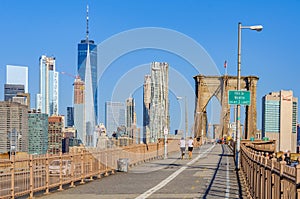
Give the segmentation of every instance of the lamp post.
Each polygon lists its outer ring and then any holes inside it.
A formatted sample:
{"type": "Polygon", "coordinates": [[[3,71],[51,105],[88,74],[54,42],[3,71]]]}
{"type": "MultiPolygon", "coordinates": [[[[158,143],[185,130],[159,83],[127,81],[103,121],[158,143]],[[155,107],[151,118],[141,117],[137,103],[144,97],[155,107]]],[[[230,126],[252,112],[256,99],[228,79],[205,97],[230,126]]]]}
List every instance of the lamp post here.
{"type": "Polygon", "coordinates": [[[165,159],[169,158],[167,156],[168,151],[167,146],[168,148],[167,143],[168,128],[166,127],[164,127],[164,159],[165,159]]]}
{"type": "MultiPolygon", "coordinates": [[[[261,31],[263,28],[263,26],[261,25],[247,26],[242,26],[241,22],[239,22],[238,25],[238,48],[237,67],[237,89],[238,91],[241,90],[240,80],[241,76],[241,30],[244,29],[248,29],[252,30],[261,31]]],[[[240,127],[240,104],[237,104],[236,117],[236,169],[239,170],[240,168],[240,127]]]]}
{"type": "MultiPolygon", "coordinates": [[[[188,131],[188,117],[187,110],[188,112],[187,108],[188,110],[187,103],[187,98],[185,95],[184,99],[185,103],[185,130],[184,137],[186,140],[186,136],[188,131]]],[[[179,97],[178,95],[177,100],[180,100],[184,97],[179,97]]]]}

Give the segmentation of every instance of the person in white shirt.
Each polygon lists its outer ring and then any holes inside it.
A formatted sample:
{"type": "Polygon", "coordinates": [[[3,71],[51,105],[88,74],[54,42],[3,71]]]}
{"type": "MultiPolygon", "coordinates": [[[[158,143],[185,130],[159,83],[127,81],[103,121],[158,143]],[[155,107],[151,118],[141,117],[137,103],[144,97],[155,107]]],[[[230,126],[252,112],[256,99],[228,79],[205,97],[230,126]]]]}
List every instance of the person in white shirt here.
{"type": "Polygon", "coordinates": [[[179,143],[181,152],[181,159],[183,159],[185,154],[186,146],[185,139],[182,137],[179,143]]]}
{"type": "Polygon", "coordinates": [[[193,145],[193,143],[194,142],[191,136],[190,139],[188,141],[188,147],[189,159],[193,158],[192,157],[193,145]]]}

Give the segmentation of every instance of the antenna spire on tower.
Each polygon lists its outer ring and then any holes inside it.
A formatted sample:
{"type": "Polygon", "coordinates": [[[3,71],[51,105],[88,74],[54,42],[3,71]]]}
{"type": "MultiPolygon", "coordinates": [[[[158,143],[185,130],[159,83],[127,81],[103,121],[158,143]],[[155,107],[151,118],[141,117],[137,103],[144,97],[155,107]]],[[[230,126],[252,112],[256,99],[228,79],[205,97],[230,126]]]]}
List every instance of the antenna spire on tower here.
{"type": "Polygon", "coordinates": [[[88,27],[89,15],[88,16],[89,8],[87,4],[86,17],[86,42],[89,42],[89,37],[88,39],[89,35],[89,31],[88,27]]]}

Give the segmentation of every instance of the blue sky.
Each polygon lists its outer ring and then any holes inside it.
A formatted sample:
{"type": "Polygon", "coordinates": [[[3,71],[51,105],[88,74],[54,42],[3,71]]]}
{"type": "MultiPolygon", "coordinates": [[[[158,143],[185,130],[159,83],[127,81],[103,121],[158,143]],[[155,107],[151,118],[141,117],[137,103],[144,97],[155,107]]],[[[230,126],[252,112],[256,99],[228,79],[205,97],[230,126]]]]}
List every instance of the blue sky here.
{"type": "MultiPolygon", "coordinates": [[[[56,56],[57,70],[76,75],[77,61],[77,45],[85,36],[85,11],[87,2],[90,8],[90,37],[98,44],[121,32],[137,28],[150,27],[158,27],[174,30],[191,38],[204,48],[222,74],[224,73],[223,62],[227,60],[229,74],[236,75],[237,46],[237,26],[239,21],[244,25],[262,24],[264,27],[263,31],[258,33],[250,30],[242,30],[242,75],[256,75],[260,78],[257,89],[258,115],[258,128],[261,128],[261,100],[262,96],[272,91],[287,90],[293,90],[294,96],[300,97],[300,90],[298,76],[299,71],[300,21],[300,2],[296,0],[284,1],[263,1],[253,0],[249,1],[197,0],[180,1],[176,0],[153,0],[149,1],[109,0],[72,1],[48,0],[41,1],[33,0],[26,1],[0,0],[0,7],[1,40],[0,56],[0,100],[3,100],[3,86],[5,82],[6,64],[29,66],[29,91],[32,96],[32,103],[35,103],[35,96],[38,91],[38,58],[43,54],[56,56]]],[[[171,53],[158,50],[145,49],[140,51],[131,52],[114,61],[100,83],[99,103],[100,111],[100,121],[104,122],[104,101],[111,99],[109,94],[119,80],[125,73],[138,66],[145,65],[153,61],[165,61],[186,79],[190,86],[195,86],[192,76],[197,75],[197,70],[193,69],[187,61],[171,53]]],[[[73,79],[65,75],[60,75],[60,114],[66,114],[66,106],[72,106],[72,87],[73,79]]],[[[175,95],[170,94],[172,131],[178,128],[184,129],[183,116],[179,117],[177,112],[183,109],[182,102],[176,100],[175,95]]],[[[141,109],[142,100],[141,95],[142,89],[138,88],[132,93],[136,99],[138,115],[138,123],[142,123],[141,109]]],[[[189,125],[193,123],[194,100],[191,95],[188,100],[189,110],[189,125]]],[[[144,80],[142,75],[140,81],[144,80]]]]}

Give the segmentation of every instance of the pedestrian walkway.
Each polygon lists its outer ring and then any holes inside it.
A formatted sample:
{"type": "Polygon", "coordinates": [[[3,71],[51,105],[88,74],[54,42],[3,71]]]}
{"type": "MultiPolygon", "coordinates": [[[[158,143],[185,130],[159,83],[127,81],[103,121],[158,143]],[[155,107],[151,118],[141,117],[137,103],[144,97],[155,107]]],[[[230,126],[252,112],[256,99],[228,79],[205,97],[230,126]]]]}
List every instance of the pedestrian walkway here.
{"type": "MultiPolygon", "coordinates": [[[[165,159],[158,159],[148,162],[138,165],[129,169],[129,173],[147,173],[152,172],[163,169],[171,167],[178,164],[177,163],[178,159],[180,159],[180,152],[178,151],[179,152],[174,152],[167,155],[169,156],[165,159]]],[[[187,160],[186,157],[185,159],[187,160]]]]}
{"type": "Polygon", "coordinates": [[[175,199],[188,198],[192,199],[201,198],[244,198],[243,191],[243,187],[240,183],[236,173],[231,149],[226,145],[218,145],[207,144],[193,150],[193,157],[190,161],[187,154],[185,159],[181,160],[179,151],[174,153],[168,154],[168,158],[155,160],[129,168],[129,172],[118,172],[113,175],[65,190],[61,192],[57,192],[41,198],[46,199],[50,199],[59,198],[63,199],[72,198],[72,199],[87,198],[91,199],[94,198],[107,199],[111,198],[118,199],[133,198],[131,199],[160,198],[160,199],[167,198],[175,199]]]}

